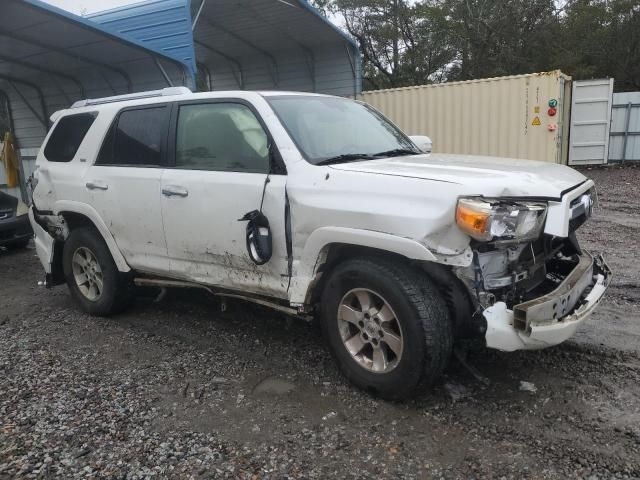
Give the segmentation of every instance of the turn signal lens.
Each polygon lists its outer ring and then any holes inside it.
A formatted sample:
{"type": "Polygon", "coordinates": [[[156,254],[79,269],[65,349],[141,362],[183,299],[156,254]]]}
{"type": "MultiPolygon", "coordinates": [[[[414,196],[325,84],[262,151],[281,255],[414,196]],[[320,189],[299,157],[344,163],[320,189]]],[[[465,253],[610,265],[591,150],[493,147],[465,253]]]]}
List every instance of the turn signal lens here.
{"type": "Polygon", "coordinates": [[[485,202],[478,202],[468,199],[461,199],[458,203],[456,214],[456,221],[458,226],[464,231],[474,238],[481,240],[490,240],[491,238],[489,227],[490,213],[483,208],[485,202]]]}

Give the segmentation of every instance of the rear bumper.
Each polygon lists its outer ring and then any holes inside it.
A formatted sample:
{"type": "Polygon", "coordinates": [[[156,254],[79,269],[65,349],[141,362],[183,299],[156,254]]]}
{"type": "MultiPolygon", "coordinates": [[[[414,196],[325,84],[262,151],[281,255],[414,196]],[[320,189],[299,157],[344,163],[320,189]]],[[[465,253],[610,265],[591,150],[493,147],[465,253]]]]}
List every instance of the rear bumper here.
{"type": "Polygon", "coordinates": [[[34,235],[27,215],[20,215],[22,216],[12,217],[8,219],[0,221],[0,246],[10,245],[16,243],[29,239],[34,235]]]}
{"type": "Polygon", "coordinates": [[[556,290],[546,295],[516,306],[510,311],[504,302],[499,302],[484,311],[483,314],[487,322],[486,341],[488,347],[504,351],[529,350],[546,348],[563,342],[573,336],[578,328],[593,312],[603,297],[613,275],[601,256],[593,257],[585,251],[579,263],[556,290]]]}
{"type": "Polygon", "coordinates": [[[33,206],[29,210],[29,219],[35,235],[34,240],[37,254],[45,270],[45,273],[49,276],[52,272],[52,267],[54,252],[54,239],[35,219],[33,206]]]}

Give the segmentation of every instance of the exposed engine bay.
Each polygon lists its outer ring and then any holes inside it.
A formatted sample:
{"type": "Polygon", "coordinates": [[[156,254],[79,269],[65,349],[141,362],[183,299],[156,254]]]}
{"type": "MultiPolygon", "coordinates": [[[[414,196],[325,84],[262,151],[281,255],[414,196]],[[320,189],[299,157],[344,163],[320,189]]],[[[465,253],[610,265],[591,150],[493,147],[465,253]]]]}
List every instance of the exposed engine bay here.
{"type": "Polygon", "coordinates": [[[570,312],[589,291],[588,287],[593,274],[592,257],[582,251],[573,232],[568,238],[561,238],[545,235],[533,242],[502,246],[483,243],[474,244],[474,260],[471,266],[457,271],[472,293],[479,307],[488,308],[499,302],[504,302],[508,309],[515,311],[513,327],[524,332],[528,327],[525,316],[518,316],[518,307],[536,299],[540,299],[555,291],[573,275],[582,277],[570,282],[573,289],[579,281],[586,282],[578,297],[564,299],[559,306],[554,304],[555,310],[549,314],[549,321],[557,320],[570,312]],[[577,267],[583,264],[579,272],[577,267]]]}

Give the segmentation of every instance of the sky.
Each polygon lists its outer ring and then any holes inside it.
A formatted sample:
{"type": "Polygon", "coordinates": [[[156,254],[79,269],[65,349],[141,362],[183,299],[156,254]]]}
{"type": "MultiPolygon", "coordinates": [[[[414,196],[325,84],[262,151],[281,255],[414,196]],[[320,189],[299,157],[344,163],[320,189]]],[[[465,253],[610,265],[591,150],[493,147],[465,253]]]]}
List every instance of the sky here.
{"type": "Polygon", "coordinates": [[[43,0],[46,2],[69,11],[78,15],[94,13],[95,12],[117,7],[127,4],[134,3],[141,0],[43,0]]]}

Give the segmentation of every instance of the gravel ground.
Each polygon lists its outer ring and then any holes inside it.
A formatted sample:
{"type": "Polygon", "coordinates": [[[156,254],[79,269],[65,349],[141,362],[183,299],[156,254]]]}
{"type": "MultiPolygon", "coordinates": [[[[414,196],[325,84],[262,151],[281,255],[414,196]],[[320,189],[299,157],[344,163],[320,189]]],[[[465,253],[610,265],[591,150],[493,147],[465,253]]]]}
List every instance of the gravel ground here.
{"type": "Polygon", "coordinates": [[[640,478],[640,287],[638,253],[640,226],[640,168],[584,170],[599,184],[601,210],[579,235],[587,248],[604,251],[616,275],[609,294],[598,311],[571,342],[546,351],[508,354],[487,350],[477,343],[462,346],[468,360],[488,381],[480,381],[455,359],[439,384],[425,397],[406,403],[386,403],[357,391],[344,382],[323,345],[317,326],[289,319],[257,307],[231,302],[223,314],[217,301],[197,292],[172,292],[159,302],[143,295],[129,312],[112,319],[91,318],[78,311],[64,287],[47,290],[36,285],[43,275],[33,250],[0,253],[0,478],[30,477],[143,478],[393,478],[640,478]]]}

